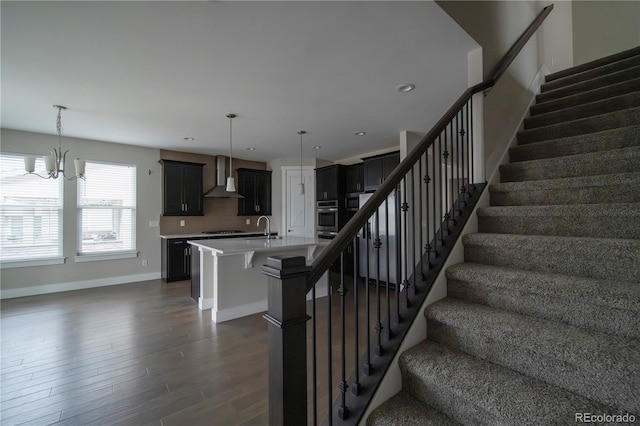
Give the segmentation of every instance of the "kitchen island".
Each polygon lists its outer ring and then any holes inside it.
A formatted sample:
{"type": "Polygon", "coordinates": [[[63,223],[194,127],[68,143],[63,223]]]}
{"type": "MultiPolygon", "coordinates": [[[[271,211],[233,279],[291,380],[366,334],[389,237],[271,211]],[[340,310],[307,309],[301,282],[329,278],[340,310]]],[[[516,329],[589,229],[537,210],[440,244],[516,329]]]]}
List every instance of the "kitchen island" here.
{"type": "MultiPolygon", "coordinates": [[[[203,240],[190,240],[194,257],[194,267],[197,262],[199,269],[200,293],[198,304],[201,310],[212,309],[211,320],[217,323],[253,314],[267,310],[267,276],[262,273],[261,266],[267,263],[267,258],[274,255],[305,256],[309,265],[331,241],[324,239],[288,236],[269,240],[265,237],[203,240]]],[[[316,285],[316,297],[326,296],[328,285],[328,273],[326,273],[316,285]]]]}

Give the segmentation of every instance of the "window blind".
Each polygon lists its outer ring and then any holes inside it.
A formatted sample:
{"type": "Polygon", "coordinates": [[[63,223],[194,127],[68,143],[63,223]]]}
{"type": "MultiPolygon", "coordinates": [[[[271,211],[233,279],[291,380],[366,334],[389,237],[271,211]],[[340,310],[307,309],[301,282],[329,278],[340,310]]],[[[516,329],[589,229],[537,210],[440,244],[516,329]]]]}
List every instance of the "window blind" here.
{"type": "Polygon", "coordinates": [[[78,254],[94,254],[115,252],[135,249],[136,171],[136,167],[131,165],[111,164],[86,161],[85,180],[78,180],[78,234],[79,238],[78,249],[78,254]]]}
{"type": "MultiPolygon", "coordinates": [[[[20,261],[53,258],[62,256],[62,243],[63,179],[43,179],[33,175],[25,175],[23,155],[1,153],[0,158],[0,258],[3,262],[8,261],[20,261]]],[[[43,158],[36,158],[36,170],[45,170],[43,158]]]]}

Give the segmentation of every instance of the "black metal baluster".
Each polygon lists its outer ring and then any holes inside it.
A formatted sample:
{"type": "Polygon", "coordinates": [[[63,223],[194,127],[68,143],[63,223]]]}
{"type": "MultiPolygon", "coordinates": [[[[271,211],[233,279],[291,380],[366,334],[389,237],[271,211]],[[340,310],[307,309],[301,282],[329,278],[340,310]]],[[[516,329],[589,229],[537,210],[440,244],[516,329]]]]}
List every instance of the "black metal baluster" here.
{"type": "Polygon", "coordinates": [[[384,244],[386,245],[386,287],[385,291],[387,316],[386,315],[387,337],[390,341],[393,336],[391,325],[391,312],[390,289],[391,284],[390,279],[390,261],[391,249],[389,227],[389,197],[384,201],[385,211],[385,240],[384,244]]]}
{"type": "Polygon", "coordinates": [[[403,212],[404,222],[403,238],[404,248],[405,256],[404,254],[403,265],[404,279],[402,285],[404,289],[405,297],[405,306],[410,308],[409,293],[409,288],[408,271],[407,266],[409,259],[408,245],[409,235],[408,231],[409,229],[408,214],[409,206],[407,202],[407,174],[403,180],[403,202],[401,208],[403,212]]]}
{"type": "Polygon", "coordinates": [[[396,188],[396,198],[393,207],[395,210],[395,248],[396,252],[395,257],[395,269],[396,273],[395,280],[395,293],[396,315],[394,319],[397,324],[401,323],[403,319],[401,313],[400,302],[401,296],[400,292],[401,284],[401,271],[402,249],[401,242],[402,240],[400,214],[400,209],[399,184],[396,188]]]}
{"type": "Polygon", "coordinates": [[[467,174],[468,178],[467,183],[467,192],[469,199],[471,196],[471,185],[473,178],[471,169],[472,165],[471,148],[471,128],[469,110],[469,99],[465,105],[466,114],[467,142],[467,174]]]}
{"type": "Polygon", "coordinates": [[[369,242],[371,238],[370,231],[370,218],[365,225],[364,229],[362,230],[364,237],[364,241],[365,247],[362,249],[365,254],[365,287],[366,319],[366,362],[363,366],[363,371],[365,375],[370,376],[373,372],[371,361],[371,329],[370,294],[370,263],[369,242]]]}
{"type": "MultiPolygon", "coordinates": [[[[443,206],[444,216],[444,223],[446,230],[447,236],[450,235],[449,223],[450,215],[448,210],[449,208],[448,170],[448,162],[449,152],[447,148],[447,133],[445,128],[444,152],[442,154],[444,159],[445,187],[445,196],[444,194],[445,201],[445,205],[443,206]]],[[[444,245],[444,238],[443,243],[444,245]]]]}
{"type": "MultiPolygon", "coordinates": [[[[418,246],[420,251],[419,256],[420,272],[422,275],[422,279],[424,282],[425,276],[423,261],[423,255],[422,251],[424,247],[423,243],[422,222],[422,208],[423,204],[422,199],[422,195],[423,191],[422,184],[420,184],[420,188],[418,192],[418,200],[417,207],[419,215],[419,227],[418,231],[419,235],[419,244],[418,246]]],[[[423,182],[422,178],[423,174],[422,169],[422,157],[419,158],[418,165],[418,178],[421,180],[418,182],[423,182]]]]}
{"type": "Polygon", "coordinates": [[[454,166],[455,156],[456,152],[454,142],[455,144],[454,131],[454,121],[452,120],[450,124],[450,143],[451,173],[451,188],[450,193],[451,199],[448,206],[450,212],[450,217],[454,226],[458,225],[457,224],[456,211],[455,205],[457,201],[457,180],[454,175],[454,166]],[[454,184],[454,179],[456,181],[454,184]]]}
{"type": "Polygon", "coordinates": [[[313,418],[312,423],[314,426],[317,425],[317,354],[316,350],[317,346],[316,325],[316,286],[313,286],[311,291],[312,303],[312,412],[313,418]]]}
{"type": "Polygon", "coordinates": [[[376,254],[376,275],[375,279],[376,283],[376,299],[377,321],[376,325],[377,341],[377,345],[374,353],[379,356],[383,355],[382,334],[384,329],[381,318],[380,282],[380,249],[381,245],[380,236],[379,207],[378,208],[375,213],[375,238],[373,244],[376,254]]]}
{"type": "Polygon", "coordinates": [[[439,254],[437,247],[437,234],[437,229],[438,221],[436,218],[440,217],[437,211],[437,194],[442,192],[441,185],[439,189],[436,185],[441,181],[440,172],[440,168],[436,168],[436,158],[438,158],[438,166],[439,164],[439,152],[436,156],[436,151],[435,140],[432,146],[432,154],[433,196],[433,214],[432,218],[433,226],[433,247],[434,257],[438,258],[439,254]]]}
{"type": "Polygon", "coordinates": [[[347,419],[349,412],[346,403],[346,392],[349,386],[348,386],[346,378],[346,323],[345,316],[346,312],[345,307],[345,297],[347,290],[344,284],[344,250],[340,255],[341,281],[338,289],[338,293],[340,297],[341,333],[341,380],[339,386],[338,385],[341,395],[341,404],[338,413],[340,419],[347,419]]]}
{"type": "Polygon", "coordinates": [[[354,312],[355,316],[354,325],[354,358],[355,364],[354,381],[351,386],[353,395],[359,395],[360,391],[360,386],[359,379],[360,375],[359,366],[359,311],[359,297],[358,278],[359,274],[358,255],[359,252],[358,247],[358,237],[356,236],[353,240],[353,280],[354,302],[354,312]]]}
{"type": "Polygon", "coordinates": [[[474,170],[474,146],[473,123],[473,96],[471,96],[470,100],[470,125],[469,129],[470,141],[470,148],[471,170],[471,185],[474,191],[476,190],[474,170]]]}
{"type": "Polygon", "coordinates": [[[415,164],[411,169],[411,198],[412,206],[414,206],[411,210],[412,237],[411,238],[412,247],[411,251],[412,255],[411,271],[412,275],[412,279],[410,283],[413,294],[418,294],[418,289],[416,285],[416,276],[415,272],[416,264],[416,229],[415,231],[416,223],[416,212],[415,177],[415,164]]]}
{"type": "Polygon", "coordinates": [[[461,199],[463,206],[467,207],[467,194],[466,179],[465,175],[466,171],[465,152],[465,140],[466,131],[465,129],[466,125],[464,111],[464,107],[462,107],[460,111],[461,121],[461,128],[459,132],[461,139],[461,143],[460,147],[461,153],[461,173],[462,179],[461,183],[462,185],[460,190],[461,192],[461,199]]]}
{"type": "MultiPolygon", "coordinates": [[[[426,231],[426,243],[424,247],[426,252],[427,262],[427,267],[429,271],[432,266],[430,259],[431,247],[430,237],[429,214],[429,185],[431,180],[429,172],[428,161],[428,151],[424,153],[425,161],[425,174],[423,179],[425,184],[425,202],[424,209],[425,207],[426,231]]],[[[422,158],[421,156],[420,162],[422,162],[422,158]]]]}
{"type": "Polygon", "coordinates": [[[333,418],[332,401],[333,403],[332,388],[332,319],[332,288],[331,279],[329,273],[329,282],[327,300],[328,319],[327,334],[327,341],[328,347],[327,351],[328,373],[328,379],[327,383],[328,391],[328,424],[333,424],[332,420],[333,418]]]}

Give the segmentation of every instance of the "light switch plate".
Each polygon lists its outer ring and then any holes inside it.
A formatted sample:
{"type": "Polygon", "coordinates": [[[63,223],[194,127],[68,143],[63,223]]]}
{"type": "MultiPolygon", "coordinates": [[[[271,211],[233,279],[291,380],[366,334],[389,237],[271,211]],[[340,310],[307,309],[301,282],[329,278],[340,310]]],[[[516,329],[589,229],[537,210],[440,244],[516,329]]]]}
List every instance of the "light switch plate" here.
{"type": "Polygon", "coordinates": [[[158,227],[159,225],[159,221],[155,221],[151,220],[153,221],[149,221],[149,227],[158,227]]]}
{"type": "Polygon", "coordinates": [[[180,226],[183,227],[185,226],[185,220],[180,220],[180,226]]]}
{"type": "Polygon", "coordinates": [[[250,225],[251,221],[250,219],[246,219],[246,224],[249,225],[250,225]]]}

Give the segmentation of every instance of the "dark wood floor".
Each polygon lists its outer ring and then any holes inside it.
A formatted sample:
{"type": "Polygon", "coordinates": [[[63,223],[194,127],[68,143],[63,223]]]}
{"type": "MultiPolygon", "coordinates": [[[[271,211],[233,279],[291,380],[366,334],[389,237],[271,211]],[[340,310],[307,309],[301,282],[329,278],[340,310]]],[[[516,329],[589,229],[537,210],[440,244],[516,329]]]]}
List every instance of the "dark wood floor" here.
{"type": "MultiPolygon", "coordinates": [[[[200,311],[189,295],[189,282],[165,283],[158,280],[141,283],[6,300],[1,304],[1,403],[0,420],[2,425],[188,425],[263,425],[268,423],[267,362],[267,324],[260,314],[218,324],[212,323],[210,311],[200,311]]],[[[319,390],[321,416],[326,410],[327,396],[326,373],[319,371],[319,379],[325,383],[319,390]]],[[[318,319],[326,321],[327,306],[325,301],[318,304],[318,319]]],[[[332,306],[335,319],[340,310],[336,297],[332,306]]],[[[347,308],[353,318],[352,301],[347,308]]],[[[334,320],[334,334],[338,332],[338,324],[334,320]]],[[[340,373],[334,365],[334,378],[340,373]]],[[[333,352],[338,354],[339,346],[334,346],[333,352]]]]}

